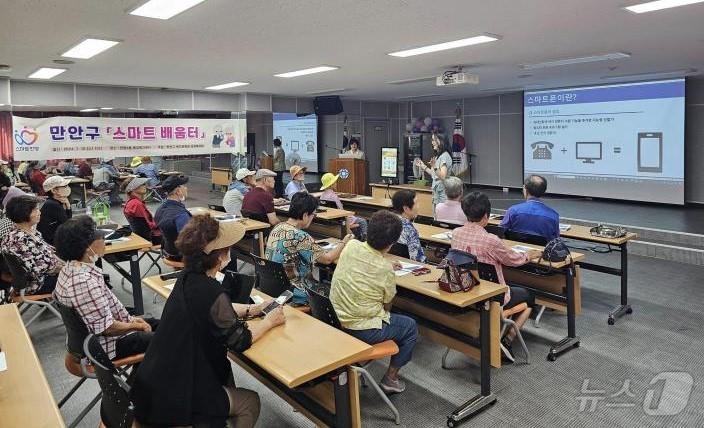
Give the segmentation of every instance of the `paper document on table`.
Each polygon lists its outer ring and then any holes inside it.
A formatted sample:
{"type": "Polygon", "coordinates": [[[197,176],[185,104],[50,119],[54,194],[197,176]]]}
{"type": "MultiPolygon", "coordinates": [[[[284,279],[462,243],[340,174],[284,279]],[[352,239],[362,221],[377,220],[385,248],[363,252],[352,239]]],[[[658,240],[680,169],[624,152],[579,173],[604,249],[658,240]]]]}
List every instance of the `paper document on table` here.
{"type": "Polygon", "coordinates": [[[337,247],[338,244],[336,243],[330,243],[328,244],[321,247],[321,248],[325,250],[331,250],[337,247]]]}
{"type": "Polygon", "coordinates": [[[129,241],[129,237],[119,237],[121,238],[113,239],[106,239],[105,242],[107,243],[111,243],[124,242],[129,241]]]}
{"type": "Polygon", "coordinates": [[[290,209],[290,205],[283,205],[281,206],[276,206],[276,209],[280,210],[287,211],[290,209]]]}
{"type": "Polygon", "coordinates": [[[263,302],[264,300],[261,296],[255,295],[251,295],[250,297],[254,304],[259,304],[263,302]]]}
{"type": "Polygon", "coordinates": [[[511,248],[515,251],[521,253],[525,253],[529,251],[534,249],[534,248],[526,246],[520,245],[515,245],[511,248]]]}
{"type": "Polygon", "coordinates": [[[417,264],[405,262],[400,261],[399,264],[401,265],[401,269],[396,271],[395,272],[396,276],[402,276],[412,272],[414,270],[423,266],[421,264],[417,264]]]}
{"type": "Polygon", "coordinates": [[[373,197],[369,196],[358,196],[354,199],[361,200],[370,200],[374,199],[373,197]]]}
{"type": "Polygon", "coordinates": [[[170,291],[173,291],[174,285],[175,287],[175,282],[170,282],[172,283],[166,284],[165,283],[164,288],[170,291]]]}
{"type": "Polygon", "coordinates": [[[567,224],[564,224],[560,223],[559,226],[560,231],[563,232],[567,231],[571,229],[571,225],[567,224]]]}
{"type": "Polygon", "coordinates": [[[431,237],[436,239],[445,240],[451,240],[452,238],[452,233],[451,231],[449,232],[445,232],[437,234],[432,235],[431,237]]]}

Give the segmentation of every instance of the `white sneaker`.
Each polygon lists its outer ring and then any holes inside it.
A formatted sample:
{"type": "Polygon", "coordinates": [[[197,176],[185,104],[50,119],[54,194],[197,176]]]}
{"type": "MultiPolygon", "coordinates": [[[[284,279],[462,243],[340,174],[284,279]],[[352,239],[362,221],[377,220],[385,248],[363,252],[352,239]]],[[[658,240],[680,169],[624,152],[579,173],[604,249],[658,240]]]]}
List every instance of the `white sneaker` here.
{"type": "Polygon", "coordinates": [[[401,393],[405,391],[406,386],[404,382],[399,378],[392,380],[385,375],[380,383],[380,386],[385,393],[401,393]]]}

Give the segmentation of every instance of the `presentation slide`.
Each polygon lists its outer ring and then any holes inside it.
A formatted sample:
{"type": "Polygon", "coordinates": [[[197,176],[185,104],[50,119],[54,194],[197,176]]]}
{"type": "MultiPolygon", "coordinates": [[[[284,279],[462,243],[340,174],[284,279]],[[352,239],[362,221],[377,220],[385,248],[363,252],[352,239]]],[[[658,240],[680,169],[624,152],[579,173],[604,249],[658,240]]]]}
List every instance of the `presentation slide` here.
{"type": "Polygon", "coordinates": [[[393,178],[397,178],[398,162],[398,148],[391,148],[385,147],[381,149],[381,177],[393,178]]]}
{"type": "Polygon", "coordinates": [[[279,138],[282,142],[282,146],[286,155],[286,166],[289,168],[294,165],[298,165],[305,166],[309,172],[318,172],[318,120],[315,114],[300,116],[294,113],[273,113],[273,132],[274,138],[279,138]]]}
{"type": "Polygon", "coordinates": [[[676,204],[684,204],[684,139],[685,79],[525,92],[524,97],[524,175],[538,174],[547,178],[550,193],[676,204]]]}

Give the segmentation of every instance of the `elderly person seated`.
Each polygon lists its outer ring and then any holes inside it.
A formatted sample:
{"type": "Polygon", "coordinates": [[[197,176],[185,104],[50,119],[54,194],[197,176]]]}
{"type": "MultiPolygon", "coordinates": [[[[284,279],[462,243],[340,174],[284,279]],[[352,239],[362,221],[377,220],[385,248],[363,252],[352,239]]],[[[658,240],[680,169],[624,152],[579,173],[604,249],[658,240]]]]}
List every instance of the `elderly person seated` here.
{"type": "Polygon", "coordinates": [[[4,252],[8,252],[16,256],[21,261],[23,269],[28,273],[26,294],[44,294],[52,292],[56,284],[57,275],[64,263],[56,256],[52,247],[43,240],[41,233],[35,229],[40,219],[39,198],[27,195],[11,198],[6,207],[6,215],[14,224],[12,228],[0,242],[0,246],[4,252]]]}
{"type": "Polygon", "coordinates": [[[247,168],[239,168],[235,175],[235,180],[230,185],[222,200],[222,204],[226,212],[237,216],[241,216],[241,210],[244,197],[251,189],[254,185],[254,176],[257,171],[252,171],[247,168]]]}
{"type": "Polygon", "coordinates": [[[463,194],[463,183],[460,178],[452,176],[445,179],[445,189],[447,200],[436,205],[435,210],[435,219],[439,221],[462,225],[467,221],[466,216],[462,210],[461,201],[463,194]]]}
{"type": "Polygon", "coordinates": [[[61,270],[53,296],[58,302],[75,310],[91,333],[98,335],[102,347],[111,359],[118,359],[145,352],[153,335],[152,331],[158,327],[158,319],[144,319],[130,316],[126,309],[105,283],[103,271],[94,264],[105,252],[104,233],[96,228],[96,224],[90,217],[83,215],[68,220],[57,229],[57,253],[67,263],[61,270]]]}
{"type": "Polygon", "coordinates": [[[134,232],[143,238],[149,240],[155,245],[160,245],[162,241],[161,232],[156,223],[152,214],[144,202],[147,192],[147,185],[148,179],[141,177],[135,177],[125,186],[125,192],[129,198],[123,209],[123,214],[128,221],[134,232]]]}
{"type": "Polygon", "coordinates": [[[50,177],[44,181],[43,188],[47,194],[47,198],[40,210],[41,214],[37,229],[41,233],[44,240],[51,245],[54,245],[54,236],[57,228],[67,220],[72,217],[72,211],[69,199],[71,192],[69,185],[71,180],[56,175],[50,177]]]}
{"type": "Polygon", "coordinates": [[[290,172],[291,180],[287,185],[285,189],[285,195],[288,200],[292,200],[294,194],[301,192],[307,193],[307,189],[304,184],[306,168],[298,165],[295,165],[290,168],[290,172]]]}
{"type": "Polygon", "coordinates": [[[14,223],[5,215],[5,211],[6,207],[10,200],[14,198],[19,196],[26,195],[26,193],[17,187],[11,186],[2,200],[3,213],[0,217],[0,242],[14,227],[14,223]]]}
{"type": "Polygon", "coordinates": [[[134,169],[134,173],[141,177],[149,178],[148,185],[151,187],[157,186],[160,182],[159,177],[159,172],[157,166],[153,164],[150,156],[145,156],[141,158],[141,163],[134,169]]]}

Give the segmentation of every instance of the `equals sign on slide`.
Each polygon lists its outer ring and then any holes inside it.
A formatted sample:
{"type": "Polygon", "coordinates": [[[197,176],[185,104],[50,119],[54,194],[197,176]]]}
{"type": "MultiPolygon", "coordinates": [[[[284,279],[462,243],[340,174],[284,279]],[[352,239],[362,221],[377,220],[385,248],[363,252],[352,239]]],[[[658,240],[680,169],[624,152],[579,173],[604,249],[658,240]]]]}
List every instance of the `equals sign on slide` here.
{"type": "Polygon", "coordinates": [[[614,147],[613,151],[615,152],[613,153],[619,154],[617,153],[621,153],[621,147],[614,147]]]}

